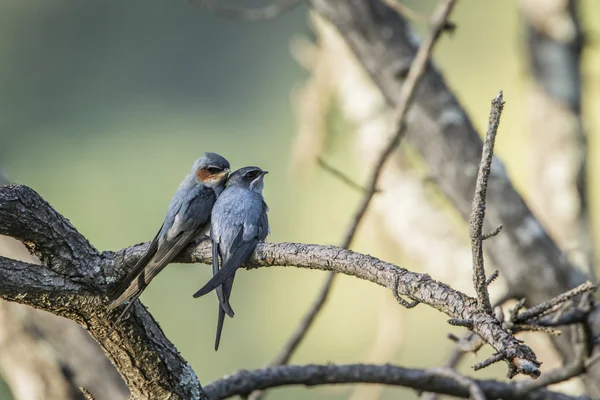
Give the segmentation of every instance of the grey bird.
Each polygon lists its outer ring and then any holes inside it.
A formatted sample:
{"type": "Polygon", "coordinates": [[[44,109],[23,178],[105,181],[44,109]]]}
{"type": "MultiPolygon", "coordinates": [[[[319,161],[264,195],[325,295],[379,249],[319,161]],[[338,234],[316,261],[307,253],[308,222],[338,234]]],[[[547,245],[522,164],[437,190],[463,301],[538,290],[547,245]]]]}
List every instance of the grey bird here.
{"type": "Polygon", "coordinates": [[[269,227],[267,214],[268,208],[264,200],[262,192],[264,185],[263,178],[269,171],[264,171],[257,167],[244,167],[232,173],[227,182],[226,187],[217,200],[212,211],[210,235],[212,243],[213,277],[192,297],[197,298],[206,294],[215,289],[219,301],[218,318],[215,347],[218,351],[225,314],[233,317],[234,313],[229,303],[230,296],[236,271],[247,259],[253,252],[258,243],[265,240],[269,232],[269,227]]]}
{"type": "Polygon", "coordinates": [[[202,236],[208,231],[212,209],[218,197],[224,189],[230,169],[230,164],[225,158],[217,154],[207,152],[194,163],[190,173],[184,178],[170,202],[166,216],[159,231],[150,244],[145,252],[113,294],[111,298],[109,312],[129,300],[129,303],[118,317],[114,325],[118,324],[130,309],[154,277],[180,253],[188,244],[202,236]]]}

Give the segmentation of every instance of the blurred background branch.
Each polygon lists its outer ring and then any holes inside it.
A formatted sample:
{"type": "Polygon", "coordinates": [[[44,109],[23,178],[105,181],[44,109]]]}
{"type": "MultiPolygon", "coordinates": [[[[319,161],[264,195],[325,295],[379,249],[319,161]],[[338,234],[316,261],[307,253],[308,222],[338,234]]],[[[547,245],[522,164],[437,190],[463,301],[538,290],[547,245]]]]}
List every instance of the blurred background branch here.
{"type": "Polygon", "coordinates": [[[523,22],[525,54],[530,77],[526,84],[528,126],[530,130],[531,151],[529,159],[531,168],[529,199],[534,210],[553,238],[571,262],[595,279],[593,241],[589,218],[587,141],[581,116],[582,108],[581,87],[582,83],[581,58],[585,40],[578,14],[580,2],[573,0],[520,0],[519,4],[523,22]]]}

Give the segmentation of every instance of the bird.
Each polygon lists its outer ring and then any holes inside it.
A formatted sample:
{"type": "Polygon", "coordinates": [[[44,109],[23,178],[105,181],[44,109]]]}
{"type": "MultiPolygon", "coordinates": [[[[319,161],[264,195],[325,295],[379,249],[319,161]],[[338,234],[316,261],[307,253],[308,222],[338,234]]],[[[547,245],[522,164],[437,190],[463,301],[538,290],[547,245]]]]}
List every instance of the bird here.
{"type": "Polygon", "coordinates": [[[215,290],[219,301],[217,329],[215,343],[215,351],[218,351],[225,315],[233,317],[234,313],[229,302],[236,271],[247,259],[253,252],[257,244],[265,240],[269,233],[268,212],[268,207],[263,197],[264,177],[268,172],[258,167],[250,166],[237,170],[230,175],[227,181],[226,187],[215,203],[211,216],[210,238],[212,243],[212,265],[213,277],[200,289],[192,297],[197,298],[215,290]]]}
{"type": "Polygon", "coordinates": [[[207,152],[195,161],[190,172],[182,181],[170,202],[166,216],[163,223],[158,232],[142,256],[111,296],[111,302],[108,308],[110,312],[124,303],[130,301],[115,321],[114,327],[120,322],[154,277],[167,265],[190,243],[202,236],[208,231],[210,224],[211,211],[219,195],[223,192],[230,170],[230,163],[219,154],[207,152]]]}

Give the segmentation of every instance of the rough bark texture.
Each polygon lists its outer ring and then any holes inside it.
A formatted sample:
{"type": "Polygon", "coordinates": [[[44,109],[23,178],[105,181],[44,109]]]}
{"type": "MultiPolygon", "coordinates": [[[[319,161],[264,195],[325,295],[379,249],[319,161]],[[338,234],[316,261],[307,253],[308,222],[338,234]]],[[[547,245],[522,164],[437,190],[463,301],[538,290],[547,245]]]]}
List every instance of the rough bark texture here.
{"type": "MultiPolygon", "coordinates": [[[[84,388],[97,400],[125,400],[129,395],[129,391],[115,368],[105,356],[98,344],[82,328],[72,321],[21,304],[0,301],[0,368],[16,400],[60,400],[83,399],[83,394],[80,388],[84,388]]],[[[20,241],[5,236],[0,236],[0,255],[14,259],[31,263],[39,263],[38,259],[30,254],[20,241]]],[[[0,173],[0,186],[8,184],[8,180],[0,173]]]]}
{"type": "MultiPolygon", "coordinates": [[[[569,263],[513,187],[500,161],[496,160],[493,165],[488,191],[486,230],[490,231],[502,223],[504,227],[503,234],[486,244],[486,248],[492,260],[507,281],[512,294],[526,297],[530,303],[539,303],[585,281],[586,275],[569,263]]],[[[447,87],[438,71],[430,64],[409,115],[407,141],[422,153],[431,176],[465,219],[469,217],[471,202],[482,146],[482,141],[459,104],[447,87]]],[[[404,75],[414,56],[418,44],[414,33],[403,18],[379,1],[351,0],[310,0],[312,8],[337,28],[377,86],[390,106],[396,105],[404,75]]],[[[596,363],[587,372],[586,386],[591,395],[600,395],[600,363],[596,363]]],[[[574,356],[569,334],[553,340],[565,359],[574,356]]],[[[589,327],[595,338],[600,336],[600,313],[597,309],[589,315],[589,327]]]]}
{"type": "Polygon", "coordinates": [[[106,310],[105,293],[117,279],[123,277],[127,270],[114,267],[121,264],[121,259],[103,256],[63,217],[58,213],[34,191],[26,187],[15,185],[0,188],[0,234],[9,235],[22,241],[46,266],[42,266],[0,257],[1,298],[32,306],[75,321],[85,328],[100,345],[109,358],[121,373],[134,398],[205,399],[195,373],[164,335],[152,317],[140,303],[136,304],[132,316],[117,327],[111,335],[107,336],[112,325],[106,310]]]}

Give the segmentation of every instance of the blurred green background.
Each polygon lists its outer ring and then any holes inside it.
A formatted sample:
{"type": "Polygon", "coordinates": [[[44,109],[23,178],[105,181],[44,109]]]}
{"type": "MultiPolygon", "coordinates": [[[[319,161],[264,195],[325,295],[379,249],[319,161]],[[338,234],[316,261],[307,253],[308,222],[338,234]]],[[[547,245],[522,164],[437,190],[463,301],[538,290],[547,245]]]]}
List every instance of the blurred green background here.
{"type": "MultiPolygon", "coordinates": [[[[270,21],[254,24],[219,19],[186,0],[116,0],[94,1],[64,0],[1,0],[0,11],[0,163],[11,180],[32,186],[101,250],[114,250],[151,239],[160,225],[173,192],[196,158],[208,150],[225,155],[235,168],[253,163],[271,171],[266,180],[265,196],[270,207],[271,241],[294,241],[330,244],[339,242],[359,195],[321,172],[307,183],[290,179],[289,162],[296,125],[290,99],[292,89],[303,82],[307,74],[290,56],[289,45],[293,36],[311,36],[305,5],[270,21]]],[[[219,353],[213,351],[217,305],[215,298],[192,299],[191,294],[211,276],[207,265],[169,266],[152,284],[141,298],[204,384],[239,369],[263,367],[277,352],[320,287],[324,274],[292,268],[271,268],[240,272],[232,299],[237,318],[227,320],[219,353]]],[[[497,149],[518,187],[524,188],[527,164],[527,127],[522,96],[528,72],[522,54],[520,22],[516,2],[461,0],[452,16],[459,27],[453,36],[442,38],[434,59],[479,130],[486,124],[490,99],[502,88],[507,102],[497,149]]],[[[366,358],[377,329],[377,311],[391,293],[368,283],[342,276],[325,311],[293,360],[297,363],[360,362],[366,358]]],[[[388,361],[411,367],[441,366],[452,344],[444,337],[449,329],[442,314],[422,306],[406,313],[398,306],[398,317],[404,320],[403,345],[388,361]]],[[[590,17],[600,12],[600,3],[588,0],[581,7],[589,38],[585,61],[585,116],[589,135],[598,127],[597,110],[598,30],[590,17]]],[[[345,399],[352,387],[336,387],[276,389],[270,394],[273,399],[345,399]]],[[[398,254],[366,235],[359,235],[355,249],[401,264],[398,254]]],[[[411,391],[394,388],[385,390],[383,399],[412,398],[411,391]]],[[[352,136],[338,136],[336,145],[350,169],[352,159],[343,146],[352,136]]],[[[406,1],[412,8],[430,11],[436,1],[406,1]]],[[[483,371],[480,376],[503,376],[504,366],[483,371]]],[[[266,3],[239,0],[236,4],[258,5],[266,3]]],[[[7,388],[0,399],[11,399],[7,388]]],[[[598,147],[592,134],[591,147],[598,147]]],[[[593,172],[598,164],[591,160],[593,172]]]]}

